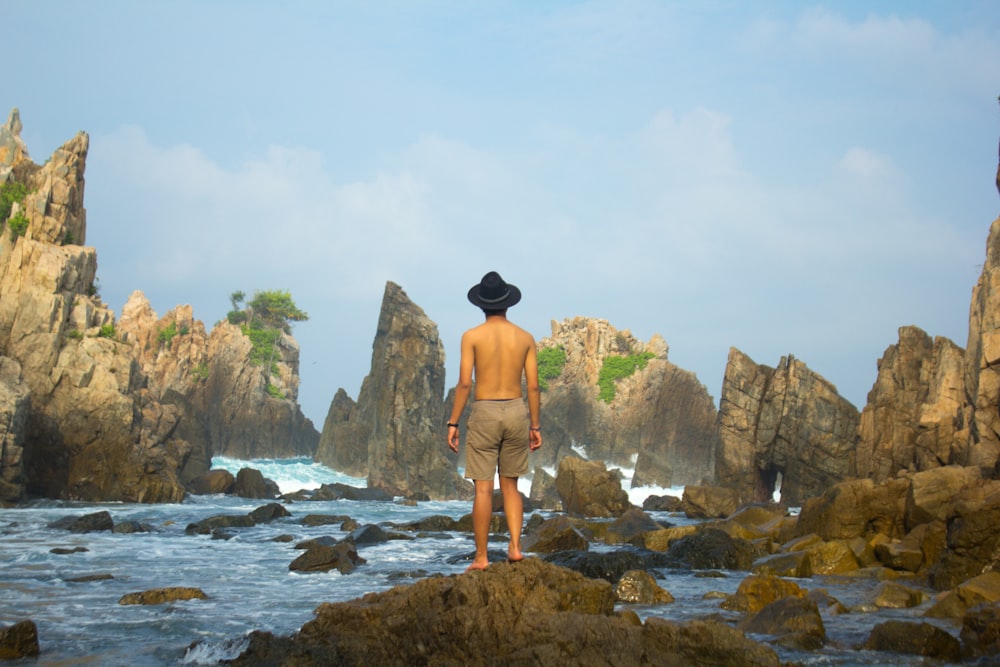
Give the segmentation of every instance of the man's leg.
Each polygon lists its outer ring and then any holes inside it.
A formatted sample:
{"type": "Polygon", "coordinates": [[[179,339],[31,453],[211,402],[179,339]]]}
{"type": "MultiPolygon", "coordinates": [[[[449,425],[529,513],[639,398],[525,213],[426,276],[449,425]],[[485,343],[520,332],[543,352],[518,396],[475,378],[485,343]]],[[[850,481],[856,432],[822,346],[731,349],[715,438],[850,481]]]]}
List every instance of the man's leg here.
{"type": "Polygon", "coordinates": [[[472,516],[476,554],[472,563],[466,571],[484,569],[488,566],[488,543],[489,529],[492,517],[493,479],[488,480],[474,480],[475,489],[472,516]]]}
{"type": "Polygon", "coordinates": [[[517,486],[518,478],[500,476],[500,487],[502,495],[505,515],[510,537],[508,548],[508,560],[513,562],[522,560],[523,556],[521,552],[520,542],[523,522],[523,506],[522,499],[517,486]]]}

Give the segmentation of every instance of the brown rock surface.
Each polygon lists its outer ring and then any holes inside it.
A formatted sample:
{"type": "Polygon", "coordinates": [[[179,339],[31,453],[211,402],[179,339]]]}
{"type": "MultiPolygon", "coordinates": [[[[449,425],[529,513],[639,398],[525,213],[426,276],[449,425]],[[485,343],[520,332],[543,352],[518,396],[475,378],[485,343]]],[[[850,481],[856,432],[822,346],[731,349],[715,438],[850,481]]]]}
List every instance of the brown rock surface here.
{"type": "Polygon", "coordinates": [[[969,433],[963,426],[962,408],[965,396],[963,369],[964,351],[948,339],[940,337],[933,339],[917,327],[910,326],[899,328],[899,342],[886,350],[878,364],[878,376],[860,416],[859,437],[855,457],[855,476],[871,478],[879,482],[895,476],[897,472],[929,470],[955,462],[964,450],[969,433]]]}
{"type": "Polygon", "coordinates": [[[560,461],[556,477],[556,488],[566,512],[573,515],[587,517],[618,517],[631,507],[627,492],[622,489],[620,472],[616,470],[609,470],[602,461],[586,461],[575,456],[567,456],[560,461]]]}
{"type": "Polygon", "coordinates": [[[574,443],[584,448],[588,458],[636,467],[632,486],[652,485],[667,486],[702,482],[712,476],[716,435],[714,402],[707,390],[693,374],[674,365],[667,359],[668,347],[662,336],[654,335],[648,343],[639,342],[628,330],[617,330],[605,320],[578,317],[552,323],[552,335],[539,341],[539,349],[561,347],[567,355],[561,376],[548,380],[548,388],[542,394],[542,423],[547,443],[537,455],[538,465],[554,465],[571,451],[574,443]],[[598,379],[606,357],[652,354],[645,368],[615,383],[615,397],[609,404],[599,398],[598,379]]]}
{"type": "Polygon", "coordinates": [[[859,415],[856,408],[838,394],[834,386],[793,357],[783,357],[776,368],[759,365],[740,351],[732,347],[726,368],[719,411],[719,447],[716,459],[716,484],[737,490],[743,503],[770,500],[780,479],[781,501],[793,506],[821,493],[831,485],[849,477],[849,461],[854,448],[859,415]]]}
{"type": "Polygon", "coordinates": [[[15,360],[5,357],[0,357],[0,504],[17,502],[24,495],[24,479],[23,460],[26,430],[30,404],[30,390],[21,377],[20,364],[15,360]]]}

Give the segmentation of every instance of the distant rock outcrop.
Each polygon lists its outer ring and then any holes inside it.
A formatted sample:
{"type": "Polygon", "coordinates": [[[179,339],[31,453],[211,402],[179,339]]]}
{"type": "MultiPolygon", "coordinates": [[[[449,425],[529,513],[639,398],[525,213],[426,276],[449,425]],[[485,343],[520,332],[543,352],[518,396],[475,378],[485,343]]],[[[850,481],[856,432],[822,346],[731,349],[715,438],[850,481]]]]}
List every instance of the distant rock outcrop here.
{"type": "Polygon", "coordinates": [[[0,229],[0,354],[20,364],[19,374],[3,360],[0,396],[14,396],[23,385],[30,395],[23,427],[14,418],[4,439],[14,444],[0,460],[3,500],[15,501],[28,494],[93,501],[176,502],[185,497],[185,482],[206,471],[213,454],[249,457],[313,453],[318,435],[297,406],[298,345],[288,336],[281,340],[278,378],[272,380],[285,395],[282,400],[267,396],[259,368],[252,368],[247,352],[250,344],[237,328],[222,324],[208,337],[202,324],[192,318],[190,307],[180,307],[159,319],[140,292],[132,295],[120,322],[96,294],[97,251],[85,246],[84,170],[90,139],[82,132],[58,149],[42,167],[32,163],[19,136],[21,125],[16,109],[0,132],[0,184],[18,184],[27,194],[9,212],[21,224],[0,229]]]}
{"type": "Polygon", "coordinates": [[[542,399],[542,422],[546,445],[535,455],[539,465],[552,465],[571,452],[574,446],[582,447],[589,458],[635,467],[633,486],[650,485],[670,486],[697,483],[712,476],[716,439],[716,410],[711,396],[692,373],[679,368],[667,360],[668,346],[661,336],[655,334],[648,343],[639,342],[628,330],[618,331],[605,320],[578,317],[561,322],[552,322],[552,335],[538,342],[540,354],[546,349],[561,348],[565,353],[565,363],[557,377],[549,378],[542,399]],[[614,357],[643,359],[631,375],[610,380],[613,390],[610,400],[601,398],[599,385],[606,360],[614,357]]]}
{"type": "Polygon", "coordinates": [[[932,338],[915,326],[899,328],[899,342],[887,349],[878,364],[878,375],[861,415],[853,476],[868,477],[879,483],[893,477],[901,471],[914,472],[940,467],[958,461],[966,447],[968,429],[964,427],[962,409],[965,397],[963,369],[964,351],[947,338],[932,338]]]}
{"type": "Polygon", "coordinates": [[[341,387],[336,393],[328,411],[323,427],[315,456],[316,460],[334,469],[354,477],[368,477],[368,428],[358,421],[357,404],[341,387]]]}
{"type": "Polygon", "coordinates": [[[333,465],[340,460],[359,461],[359,443],[367,455],[368,486],[395,495],[425,494],[432,499],[469,499],[473,486],[457,474],[455,461],[445,455],[444,418],[444,350],[436,326],[396,283],[387,282],[373,346],[371,370],[363,382],[356,405],[351,407],[344,397],[332,404],[322,436],[318,459],[333,465]]]}
{"type": "Polygon", "coordinates": [[[792,356],[783,357],[776,369],[760,365],[735,348],[731,348],[723,382],[719,416],[719,448],[716,460],[716,484],[737,490],[743,503],[768,501],[780,484],[782,502],[796,506],[805,499],[819,494],[833,484],[848,478],[850,458],[854,450],[859,417],[857,409],[838,394],[834,386],[792,356]]]}

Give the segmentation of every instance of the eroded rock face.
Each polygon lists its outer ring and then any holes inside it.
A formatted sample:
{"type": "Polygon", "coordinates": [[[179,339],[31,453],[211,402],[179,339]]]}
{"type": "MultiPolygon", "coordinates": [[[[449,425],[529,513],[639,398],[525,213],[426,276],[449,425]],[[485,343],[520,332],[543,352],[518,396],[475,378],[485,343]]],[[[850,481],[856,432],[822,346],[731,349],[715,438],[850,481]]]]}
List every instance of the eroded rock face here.
{"type": "Polygon", "coordinates": [[[28,386],[21,377],[21,368],[17,361],[6,357],[0,357],[0,504],[16,502],[21,499],[24,489],[23,455],[27,422],[30,405],[30,394],[28,386]]]}
{"type": "Polygon", "coordinates": [[[356,405],[352,407],[342,397],[339,406],[330,406],[334,416],[326,420],[331,430],[323,433],[323,454],[331,463],[343,454],[344,460],[361,460],[356,448],[360,440],[367,455],[368,486],[395,495],[425,494],[432,499],[469,499],[472,494],[472,485],[457,474],[456,462],[444,454],[444,350],[436,326],[417,305],[412,302],[399,285],[388,281],[386,286],[373,348],[371,370],[363,382],[356,405]]]}
{"type": "Polygon", "coordinates": [[[368,435],[366,425],[359,423],[356,403],[342,388],[337,391],[328,411],[315,456],[316,460],[334,469],[356,477],[368,477],[368,435]]]}
{"type": "Polygon", "coordinates": [[[647,344],[639,341],[627,330],[616,330],[606,320],[578,317],[552,323],[552,335],[538,342],[539,349],[562,348],[567,356],[560,376],[548,380],[549,388],[542,394],[542,423],[545,434],[545,446],[535,455],[539,465],[553,465],[570,453],[573,445],[583,446],[588,457],[636,467],[632,486],[653,485],[667,486],[701,482],[712,477],[716,437],[714,401],[694,374],[679,368],[667,360],[668,347],[663,338],[656,334],[647,344]],[[614,398],[609,403],[599,397],[599,377],[606,358],[645,354],[650,357],[645,367],[616,382],[614,398]]]}
{"type": "Polygon", "coordinates": [[[716,484],[739,491],[741,502],[763,502],[771,498],[780,479],[781,501],[790,505],[800,505],[806,499],[820,494],[830,486],[849,477],[849,467],[854,448],[859,416],[857,409],[838,394],[834,386],[793,357],[783,357],[776,368],[760,365],[735,348],[731,348],[723,383],[719,417],[719,447],[716,459],[716,484]]]}
{"type": "Polygon", "coordinates": [[[940,337],[933,339],[916,326],[899,328],[899,342],[888,348],[878,363],[878,375],[860,419],[858,444],[856,450],[854,475],[884,481],[902,471],[921,471],[947,465],[960,459],[966,447],[968,432],[963,423],[964,383],[964,351],[948,339],[940,337]]]}

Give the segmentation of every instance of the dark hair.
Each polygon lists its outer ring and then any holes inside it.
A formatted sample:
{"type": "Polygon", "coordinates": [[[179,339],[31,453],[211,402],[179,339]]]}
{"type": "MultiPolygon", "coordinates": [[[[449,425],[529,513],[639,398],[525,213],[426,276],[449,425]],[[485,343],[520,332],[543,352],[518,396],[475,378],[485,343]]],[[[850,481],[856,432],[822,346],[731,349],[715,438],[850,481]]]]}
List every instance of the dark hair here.
{"type": "Polygon", "coordinates": [[[485,316],[503,315],[505,316],[507,312],[507,308],[499,309],[491,309],[481,308],[485,316]]]}

